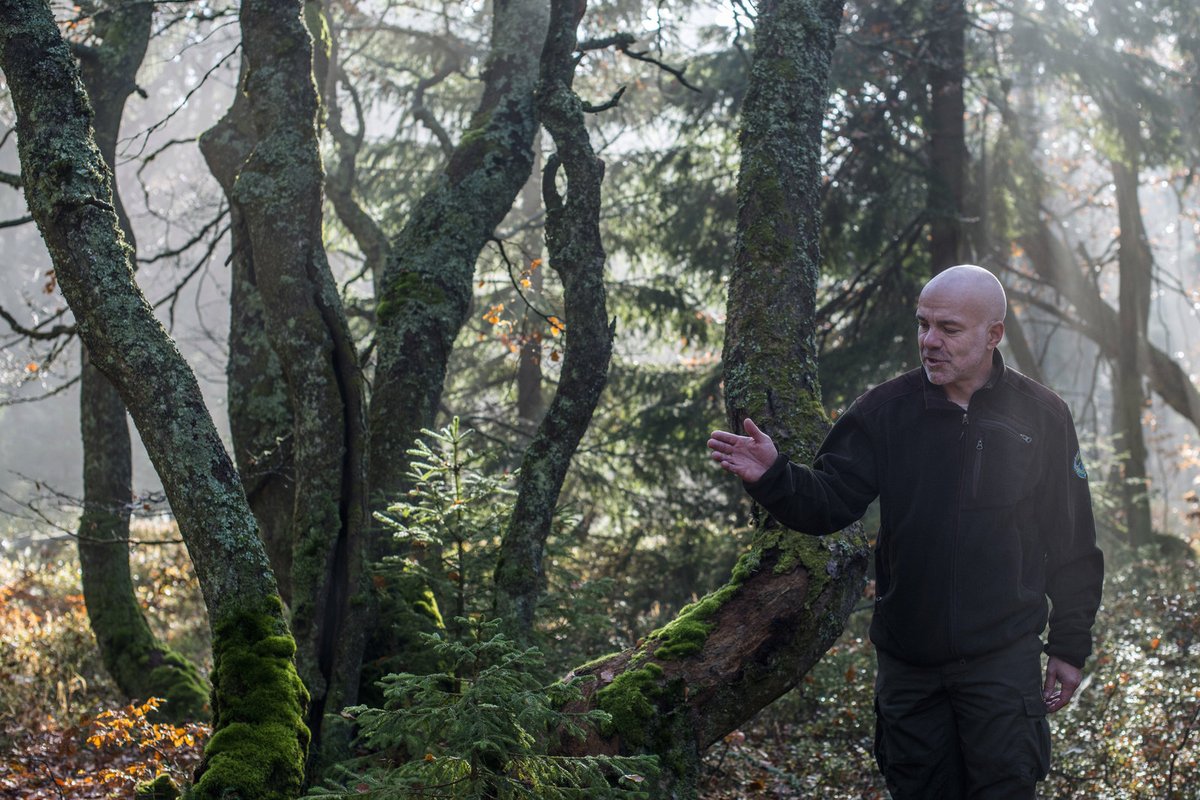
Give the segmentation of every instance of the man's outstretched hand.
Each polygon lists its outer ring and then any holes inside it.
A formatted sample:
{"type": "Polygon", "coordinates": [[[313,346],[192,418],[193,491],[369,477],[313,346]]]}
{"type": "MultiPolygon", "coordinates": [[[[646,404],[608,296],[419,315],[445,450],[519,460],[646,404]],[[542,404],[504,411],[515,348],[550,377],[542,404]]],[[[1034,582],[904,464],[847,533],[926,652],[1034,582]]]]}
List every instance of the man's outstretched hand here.
{"type": "Polygon", "coordinates": [[[776,460],[778,453],[770,436],[760,430],[749,417],[743,422],[747,435],[743,436],[719,430],[713,432],[707,443],[711,458],[727,470],[749,483],[757,481],[776,460]]]}

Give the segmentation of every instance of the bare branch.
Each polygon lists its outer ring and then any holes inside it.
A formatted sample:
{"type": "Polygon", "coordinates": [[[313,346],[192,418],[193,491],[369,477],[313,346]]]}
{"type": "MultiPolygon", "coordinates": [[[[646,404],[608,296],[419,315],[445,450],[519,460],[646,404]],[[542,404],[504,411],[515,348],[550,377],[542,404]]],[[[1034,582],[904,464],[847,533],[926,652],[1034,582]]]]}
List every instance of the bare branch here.
{"type": "Polygon", "coordinates": [[[627,87],[622,86],[608,101],[599,105],[594,105],[586,102],[582,102],[582,108],[585,113],[599,113],[608,110],[617,106],[627,87]]]}
{"type": "Polygon", "coordinates": [[[236,54],[240,51],[241,44],[239,43],[217,61],[186,94],[168,114],[148,127],[130,137],[125,141],[131,144],[139,139],[143,140],[139,148],[126,158],[126,161],[137,159],[143,154],[152,134],[163,127],[177,114],[186,108],[193,95],[201,89],[212,75],[222,68],[236,54]]]}
{"type": "Polygon", "coordinates": [[[40,325],[33,328],[27,328],[22,325],[8,312],[0,306],[0,317],[6,321],[14,332],[24,337],[35,340],[53,340],[65,335],[75,335],[76,329],[74,325],[57,325],[47,331],[38,330],[40,325]]]}

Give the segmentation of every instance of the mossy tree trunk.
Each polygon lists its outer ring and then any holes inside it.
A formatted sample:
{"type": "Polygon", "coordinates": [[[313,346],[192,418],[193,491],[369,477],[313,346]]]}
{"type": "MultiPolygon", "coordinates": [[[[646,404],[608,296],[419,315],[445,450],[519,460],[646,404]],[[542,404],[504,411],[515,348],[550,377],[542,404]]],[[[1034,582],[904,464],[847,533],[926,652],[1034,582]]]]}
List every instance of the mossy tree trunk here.
{"type": "MultiPolygon", "coordinates": [[[[132,476],[131,446],[124,405],[115,388],[92,363],[84,347],[80,385],[80,409],[84,499],[79,532],[79,552],[83,592],[90,621],[107,671],[128,698],[164,697],[167,701],[160,713],[171,719],[199,718],[207,713],[208,688],[193,663],[159,642],[148,625],[133,589],[128,547],[132,476]]],[[[135,79],[150,37],[153,6],[133,0],[120,0],[97,8],[92,16],[93,32],[99,44],[76,47],[82,79],[95,108],[94,128],[97,146],[113,177],[113,204],[128,245],[136,253],[136,243],[115,182],[115,156],[121,120],[127,98],[136,90],[135,79]]]]}
{"type": "MultiPolygon", "coordinates": [[[[660,754],[664,780],[655,797],[696,797],[700,755],[710,745],[795,685],[835,640],[862,591],[868,547],[858,532],[819,538],[763,526],[726,585],[681,612],[670,624],[646,637],[637,647],[575,669],[575,674],[590,676],[584,701],[612,713],[612,726],[595,739],[570,745],[574,752],[650,752],[660,754]]],[[[724,359],[728,411],[736,427],[749,415],[772,434],[782,450],[803,461],[810,457],[826,428],[818,393],[814,336],[821,125],[826,107],[829,66],[842,10],[842,1],[765,0],[758,7],[754,61],[742,118],[738,236],[730,282],[724,359]]]]}
{"type": "MultiPolygon", "coordinates": [[[[537,122],[532,96],[547,11],[543,0],[512,0],[495,4],[490,55],[483,75],[484,93],[468,130],[396,239],[381,240],[383,226],[370,218],[353,196],[355,157],[361,142],[361,110],[355,107],[358,135],[346,131],[332,86],[341,79],[326,19],[316,2],[305,3],[305,20],[319,46],[302,53],[297,33],[247,29],[253,6],[243,6],[243,49],[251,63],[243,97],[202,140],[202,148],[235,207],[234,235],[245,234],[234,246],[234,300],[230,376],[231,416],[236,452],[259,458],[278,442],[277,459],[268,458],[268,473],[294,476],[295,516],[288,524],[294,556],[287,573],[303,675],[314,692],[313,720],[353,700],[353,692],[344,685],[322,705],[323,681],[349,679],[352,647],[313,660],[307,653],[324,652],[322,643],[354,642],[348,634],[372,633],[372,658],[392,655],[387,629],[351,621],[348,615],[370,608],[367,602],[347,604],[312,578],[329,566],[330,551],[322,551],[316,525],[301,523],[303,513],[320,521],[324,502],[330,538],[347,519],[331,512],[358,509],[369,485],[372,510],[383,510],[402,490],[410,446],[420,429],[434,424],[451,345],[465,321],[471,298],[474,263],[529,174],[537,122]],[[313,75],[324,90],[338,161],[328,185],[335,210],[361,245],[374,274],[382,258],[387,264],[377,282],[377,361],[370,416],[372,452],[367,480],[350,448],[338,468],[334,439],[341,429],[360,431],[357,388],[342,382],[353,351],[344,335],[344,312],[327,285],[313,283],[313,275],[327,273],[314,210],[323,178],[314,150],[313,75]],[[325,340],[315,316],[298,314],[306,297],[323,316],[333,339],[325,340]],[[287,380],[287,409],[281,405],[272,352],[287,380]],[[301,274],[283,275],[287,264],[307,263],[311,266],[301,274]],[[289,255],[279,251],[282,241],[300,245],[289,255]],[[305,86],[285,86],[286,79],[300,76],[305,86]],[[342,396],[342,406],[333,404],[331,386],[342,396]],[[256,73],[281,77],[255,83],[256,73]],[[343,492],[337,509],[326,502],[343,492]],[[333,374],[322,359],[332,357],[333,374]]],[[[352,535],[344,558],[334,549],[334,574],[361,564],[352,535]]],[[[274,519],[271,504],[255,508],[274,519]]],[[[248,479],[252,502],[260,496],[248,479]]],[[[357,447],[357,434],[344,441],[357,447]]],[[[266,524],[267,533],[285,526],[266,524]]]]}
{"type": "Polygon", "coordinates": [[[544,584],[542,558],[563,483],[573,455],[589,425],[607,379],[614,332],[608,318],[604,280],[605,254],[600,237],[601,187],[605,167],[590,145],[581,99],[572,91],[575,63],[576,28],[587,4],[577,3],[573,20],[562,19],[565,10],[556,4],[542,56],[537,102],[543,123],[558,149],[548,160],[543,173],[542,191],[546,209],[546,240],[551,265],[562,281],[566,333],[562,371],[556,392],[521,462],[516,502],[502,541],[495,576],[496,611],[519,640],[528,641],[532,634],[536,605],[544,584]],[[566,200],[555,186],[560,164],[566,175],[566,200]]]}
{"type": "Polygon", "coordinates": [[[0,4],[0,60],[16,111],[19,154],[27,203],[49,250],[60,287],[75,316],[79,334],[94,363],[114,385],[129,410],[162,482],[197,572],[214,636],[213,696],[214,732],[207,745],[193,797],[292,798],[300,793],[308,734],[302,719],[307,696],[292,663],[294,643],[286,625],[271,571],[239,479],[203,401],[198,382],[133,280],[132,253],[121,232],[114,206],[109,173],[92,135],[90,106],[75,64],[47,5],[39,0],[13,0],[0,4]]]}
{"type": "Polygon", "coordinates": [[[378,299],[376,337],[378,356],[370,412],[371,443],[370,480],[372,510],[382,510],[399,496],[404,485],[408,450],[422,428],[433,425],[453,343],[468,315],[473,293],[473,274],[478,255],[508,211],[530,173],[533,161],[532,144],[539,124],[533,98],[548,15],[547,0],[496,0],[493,7],[490,50],[483,72],[483,96],[444,170],[415,205],[400,233],[392,240],[378,299]]]}
{"type": "Polygon", "coordinates": [[[362,591],[364,553],[366,428],[362,380],[357,354],[322,242],[322,168],[318,145],[318,100],[313,74],[314,43],[304,22],[302,0],[286,4],[249,0],[241,5],[242,48],[247,60],[243,85],[255,134],[254,147],[239,171],[232,192],[249,236],[268,339],[283,371],[292,415],[295,479],[292,527],[291,618],[297,642],[297,667],[312,697],[308,723],[318,743],[323,716],[355,702],[365,625],[354,616],[363,605],[351,600],[362,591]]]}

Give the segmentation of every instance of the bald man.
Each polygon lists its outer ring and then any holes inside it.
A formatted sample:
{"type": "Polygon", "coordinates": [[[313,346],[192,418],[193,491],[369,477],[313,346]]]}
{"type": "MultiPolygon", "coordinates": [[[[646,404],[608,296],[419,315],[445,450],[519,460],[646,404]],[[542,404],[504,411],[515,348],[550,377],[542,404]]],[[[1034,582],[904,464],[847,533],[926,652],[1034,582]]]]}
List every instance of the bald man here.
{"type": "Polygon", "coordinates": [[[713,460],[742,479],[749,494],[783,525],[816,536],[840,530],[860,518],[873,499],[879,497],[881,522],[874,548],[876,595],[870,635],[877,654],[875,755],[894,800],[1035,798],[1035,785],[1049,772],[1050,744],[1046,715],[1066,706],[1080,684],[1101,593],[1104,560],[1097,546],[1086,475],[1069,409],[1055,393],[1006,366],[996,347],[1003,338],[1006,303],[1003,287],[989,271],[966,264],[939,273],[923,288],[916,310],[921,367],[864,393],[834,424],[811,467],[790,462],[750,418],[744,421],[745,435],[715,430],[708,442],[713,460]]]}

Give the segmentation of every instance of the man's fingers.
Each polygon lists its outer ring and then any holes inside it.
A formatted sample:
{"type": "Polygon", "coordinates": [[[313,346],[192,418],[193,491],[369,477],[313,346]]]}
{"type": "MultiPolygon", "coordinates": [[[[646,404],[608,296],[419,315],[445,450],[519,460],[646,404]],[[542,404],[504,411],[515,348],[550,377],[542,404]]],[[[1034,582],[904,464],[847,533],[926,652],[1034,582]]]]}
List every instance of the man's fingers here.
{"type": "Polygon", "coordinates": [[[767,438],[751,419],[748,416],[744,421],[744,429],[749,436],[756,442],[762,441],[767,438]]]}

